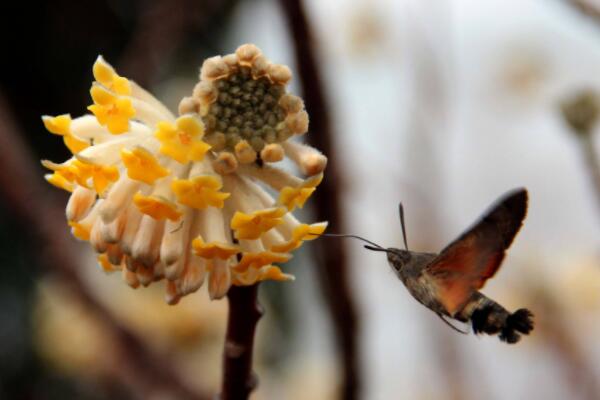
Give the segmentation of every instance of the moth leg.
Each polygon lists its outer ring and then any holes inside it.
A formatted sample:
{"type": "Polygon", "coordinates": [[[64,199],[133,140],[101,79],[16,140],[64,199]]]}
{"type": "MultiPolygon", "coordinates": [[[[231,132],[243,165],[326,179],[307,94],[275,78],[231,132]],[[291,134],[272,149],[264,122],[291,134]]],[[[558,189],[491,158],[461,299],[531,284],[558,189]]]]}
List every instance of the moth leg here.
{"type": "Polygon", "coordinates": [[[445,319],[444,315],[440,314],[441,313],[436,313],[441,320],[451,328],[457,332],[462,334],[467,335],[468,333],[468,331],[463,331],[459,329],[452,324],[446,319],[445,319]]]}

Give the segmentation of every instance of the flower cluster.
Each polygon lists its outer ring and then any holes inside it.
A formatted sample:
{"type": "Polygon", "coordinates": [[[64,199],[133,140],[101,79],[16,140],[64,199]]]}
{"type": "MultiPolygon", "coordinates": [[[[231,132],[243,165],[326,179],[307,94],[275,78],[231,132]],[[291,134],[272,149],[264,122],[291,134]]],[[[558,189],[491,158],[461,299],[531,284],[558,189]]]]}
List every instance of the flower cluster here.
{"type": "Polygon", "coordinates": [[[121,76],[100,56],[94,64],[93,71],[95,81],[91,88],[92,105],[88,107],[92,114],[73,119],[68,115],[42,117],[45,126],[52,133],[62,136],[73,157],[61,164],[44,160],[42,164],[52,172],[45,177],[52,184],[71,193],[65,214],[74,236],[89,242],[97,253],[100,266],[107,272],[120,270],[125,281],[133,288],[166,279],[167,303],[174,304],[183,296],[197,290],[207,278],[210,298],[223,298],[231,285],[250,285],[263,280],[293,280],[276,265],[290,260],[290,252],[325,231],[326,223],[306,224],[300,222],[290,213],[297,207],[302,207],[321,181],[327,158],[315,149],[290,139],[308,131],[308,117],[301,99],[285,92],[292,73],[288,67],[269,62],[255,45],[247,44],[239,47],[234,54],[207,59],[201,68],[200,79],[191,96],[181,100],[178,117],[136,83],[121,76]],[[274,165],[288,156],[308,178],[299,178],[274,165]],[[278,193],[276,200],[267,190],[278,193]]]}

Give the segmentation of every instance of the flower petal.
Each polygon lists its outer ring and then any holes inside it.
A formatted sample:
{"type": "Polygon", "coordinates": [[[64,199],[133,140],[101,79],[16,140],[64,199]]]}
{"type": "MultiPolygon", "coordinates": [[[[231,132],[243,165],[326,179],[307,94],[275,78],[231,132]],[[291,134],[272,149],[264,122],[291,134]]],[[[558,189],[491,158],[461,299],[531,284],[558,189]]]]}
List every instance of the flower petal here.
{"type": "Polygon", "coordinates": [[[221,181],[215,176],[208,176],[204,175],[195,177],[191,179],[176,179],[171,183],[171,187],[176,196],[179,203],[198,209],[203,209],[209,206],[223,208],[224,204],[224,200],[228,198],[231,194],[218,191],[223,187],[221,181]]]}
{"type": "Polygon", "coordinates": [[[158,179],[168,175],[169,171],[161,166],[154,155],[142,147],[138,146],[132,150],[124,149],[121,150],[121,158],[127,169],[127,174],[129,178],[143,182],[147,184],[151,185],[158,179]]]}
{"type": "Polygon", "coordinates": [[[248,214],[238,211],[235,213],[231,221],[231,227],[235,232],[235,237],[238,239],[258,239],[261,234],[269,230],[282,222],[282,217],[288,211],[282,207],[278,207],[261,210],[248,214]]]}
{"type": "Polygon", "coordinates": [[[203,239],[199,236],[192,241],[192,245],[196,255],[203,258],[212,259],[216,258],[225,260],[240,252],[240,248],[235,245],[231,245],[227,243],[219,242],[215,242],[205,243],[203,239]]]}
{"type": "Polygon", "coordinates": [[[148,215],[157,220],[168,219],[176,221],[181,217],[182,213],[178,210],[176,205],[166,199],[155,196],[145,196],[138,192],[133,196],[134,203],[142,213],[148,215]]]}

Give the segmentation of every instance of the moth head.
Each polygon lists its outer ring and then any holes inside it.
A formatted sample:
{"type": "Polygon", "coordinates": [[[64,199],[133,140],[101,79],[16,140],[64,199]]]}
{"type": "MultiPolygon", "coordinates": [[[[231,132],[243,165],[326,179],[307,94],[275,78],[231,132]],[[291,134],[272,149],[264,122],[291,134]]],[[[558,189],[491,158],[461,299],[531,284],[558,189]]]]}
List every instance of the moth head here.
{"type": "Polygon", "coordinates": [[[410,261],[411,255],[409,251],[396,248],[386,248],[387,258],[390,265],[394,270],[399,271],[410,261]]]}
{"type": "Polygon", "coordinates": [[[369,250],[373,251],[386,252],[388,261],[390,265],[394,270],[399,272],[411,259],[411,254],[409,251],[396,248],[385,248],[366,245],[364,247],[369,250]]]}

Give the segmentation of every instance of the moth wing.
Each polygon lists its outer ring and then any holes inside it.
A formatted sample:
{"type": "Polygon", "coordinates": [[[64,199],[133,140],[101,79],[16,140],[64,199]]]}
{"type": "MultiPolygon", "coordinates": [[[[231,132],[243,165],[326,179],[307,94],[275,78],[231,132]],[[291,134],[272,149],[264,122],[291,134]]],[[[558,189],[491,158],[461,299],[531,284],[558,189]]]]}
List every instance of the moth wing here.
{"type": "Polygon", "coordinates": [[[450,315],[453,315],[464,307],[469,300],[473,292],[483,287],[486,281],[496,273],[505,255],[505,251],[509,247],[520,228],[526,215],[528,197],[526,189],[520,188],[508,193],[490,207],[483,217],[447,247],[425,268],[425,272],[432,277],[438,288],[441,302],[450,315]]]}

